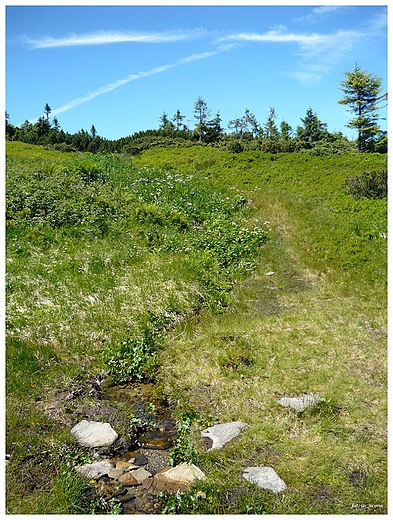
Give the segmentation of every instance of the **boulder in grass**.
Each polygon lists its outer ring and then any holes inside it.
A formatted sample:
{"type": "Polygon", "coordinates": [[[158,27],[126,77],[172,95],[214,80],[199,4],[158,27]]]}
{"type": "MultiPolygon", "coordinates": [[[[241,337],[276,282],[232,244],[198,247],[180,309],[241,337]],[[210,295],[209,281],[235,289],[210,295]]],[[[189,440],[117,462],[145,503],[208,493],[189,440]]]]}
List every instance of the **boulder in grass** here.
{"type": "Polygon", "coordinates": [[[253,483],[257,485],[261,488],[270,490],[276,493],[286,490],[286,484],[277,474],[272,467],[249,467],[244,470],[243,477],[248,481],[253,483]]]}
{"type": "Polygon", "coordinates": [[[210,439],[210,445],[207,451],[211,451],[223,447],[227,443],[233,439],[239,436],[242,430],[248,427],[248,425],[240,420],[235,422],[231,422],[219,424],[210,427],[206,429],[201,432],[203,438],[207,438],[210,439]]]}
{"type": "Polygon", "coordinates": [[[317,394],[307,394],[297,397],[282,397],[277,400],[281,406],[288,407],[298,412],[303,412],[307,408],[325,400],[324,398],[320,398],[317,394]]]}
{"type": "Polygon", "coordinates": [[[71,429],[71,433],[82,446],[89,447],[99,447],[110,446],[118,437],[117,432],[111,427],[109,423],[105,423],[92,421],[82,420],[71,429]]]}

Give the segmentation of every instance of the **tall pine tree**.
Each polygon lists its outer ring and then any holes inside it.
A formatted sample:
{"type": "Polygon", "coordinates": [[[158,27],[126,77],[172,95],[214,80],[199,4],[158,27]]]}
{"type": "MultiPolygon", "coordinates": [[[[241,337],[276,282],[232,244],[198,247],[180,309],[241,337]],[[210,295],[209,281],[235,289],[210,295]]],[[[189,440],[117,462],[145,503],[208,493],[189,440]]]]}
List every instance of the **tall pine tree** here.
{"type": "Polygon", "coordinates": [[[359,153],[364,151],[368,142],[373,140],[380,131],[379,127],[377,123],[379,115],[376,111],[381,103],[387,99],[387,93],[381,95],[382,89],[382,79],[376,76],[361,70],[357,63],[356,63],[352,72],[345,72],[346,80],[339,83],[345,96],[338,103],[349,107],[347,111],[355,113],[355,117],[350,120],[346,126],[350,128],[355,128],[358,132],[358,144],[357,148],[359,153]]]}

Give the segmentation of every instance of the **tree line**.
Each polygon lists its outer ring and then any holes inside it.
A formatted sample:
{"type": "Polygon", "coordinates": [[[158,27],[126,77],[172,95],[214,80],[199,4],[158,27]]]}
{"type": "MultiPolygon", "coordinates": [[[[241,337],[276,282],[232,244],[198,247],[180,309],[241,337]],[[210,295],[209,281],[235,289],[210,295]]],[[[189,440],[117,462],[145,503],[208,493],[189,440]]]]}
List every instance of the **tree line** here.
{"type": "MultiPolygon", "coordinates": [[[[194,128],[190,129],[184,122],[185,118],[178,109],[171,119],[165,111],[159,119],[159,129],[137,132],[130,136],[114,140],[109,140],[98,135],[96,128],[92,125],[90,131],[84,130],[71,134],[62,130],[56,117],[50,120],[51,108],[47,103],[44,108],[44,113],[34,125],[27,120],[19,127],[11,125],[6,112],[6,139],[41,145],[64,151],[86,151],[94,153],[127,153],[134,155],[145,149],[160,146],[191,146],[195,144],[223,147],[234,153],[249,149],[256,149],[272,153],[308,151],[315,154],[346,153],[353,150],[353,144],[340,132],[329,132],[326,123],[322,122],[311,107],[306,111],[304,118],[300,118],[302,124],[295,129],[283,120],[278,124],[275,108],[270,108],[269,115],[265,123],[260,124],[247,108],[242,116],[229,121],[226,132],[219,111],[213,118],[207,102],[199,96],[193,106],[194,128]]],[[[387,133],[382,131],[378,124],[379,115],[376,110],[387,100],[387,93],[382,94],[382,80],[376,76],[363,71],[356,63],[353,70],[345,73],[346,79],[339,84],[344,96],[337,103],[347,106],[354,116],[346,126],[357,130],[356,151],[387,153],[387,133]]]]}

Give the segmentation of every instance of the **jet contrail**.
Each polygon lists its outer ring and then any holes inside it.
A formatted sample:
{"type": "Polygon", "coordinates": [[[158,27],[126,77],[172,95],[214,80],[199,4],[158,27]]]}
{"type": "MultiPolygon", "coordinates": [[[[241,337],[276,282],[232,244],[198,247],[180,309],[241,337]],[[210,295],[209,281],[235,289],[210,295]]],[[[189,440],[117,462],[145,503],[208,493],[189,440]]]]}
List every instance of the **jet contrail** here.
{"type": "MultiPolygon", "coordinates": [[[[54,116],[87,102],[101,95],[103,95],[123,85],[144,77],[152,76],[176,67],[195,61],[213,56],[228,50],[238,45],[239,44],[227,44],[219,47],[213,51],[193,54],[187,57],[182,58],[171,64],[166,64],[152,69],[148,71],[143,71],[135,74],[131,74],[122,79],[116,81],[91,92],[84,96],[73,100],[58,108],[51,111],[51,115],[54,116]]],[[[36,122],[39,118],[37,117],[29,121],[32,123],[36,122]]]]}

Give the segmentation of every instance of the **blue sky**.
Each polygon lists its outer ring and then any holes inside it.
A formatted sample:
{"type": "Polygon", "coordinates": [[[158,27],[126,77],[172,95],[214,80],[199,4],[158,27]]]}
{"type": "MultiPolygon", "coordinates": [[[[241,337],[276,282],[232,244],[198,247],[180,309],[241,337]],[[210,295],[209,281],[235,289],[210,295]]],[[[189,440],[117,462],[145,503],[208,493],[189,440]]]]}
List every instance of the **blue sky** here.
{"type": "MultiPolygon", "coordinates": [[[[342,97],[340,83],[357,62],[362,69],[383,79],[384,93],[387,89],[387,7],[382,5],[358,6],[349,4],[345,5],[280,5],[214,6],[210,5],[178,6],[121,5],[115,6],[19,6],[7,5],[6,11],[6,107],[11,123],[18,126],[26,120],[33,122],[42,114],[47,102],[63,130],[72,133],[95,126],[99,135],[111,139],[117,139],[141,130],[158,128],[164,110],[171,118],[179,109],[189,127],[194,128],[193,107],[199,96],[205,100],[214,117],[218,111],[226,128],[231,119],[242,117],[247,108],[261,125],[266,122],[271,107],[275,109],[278,125],[283,119],[295,129],[310,107],[331,131],[341,131],[351,139],[356,134],[345,126],[351,116],[337,101],[342,97]]],[[[380,120],[381,129],[386,129],[386,121],[380,120]]],[[[379,112],[386,118],[386,109],[379,112]]]]}

